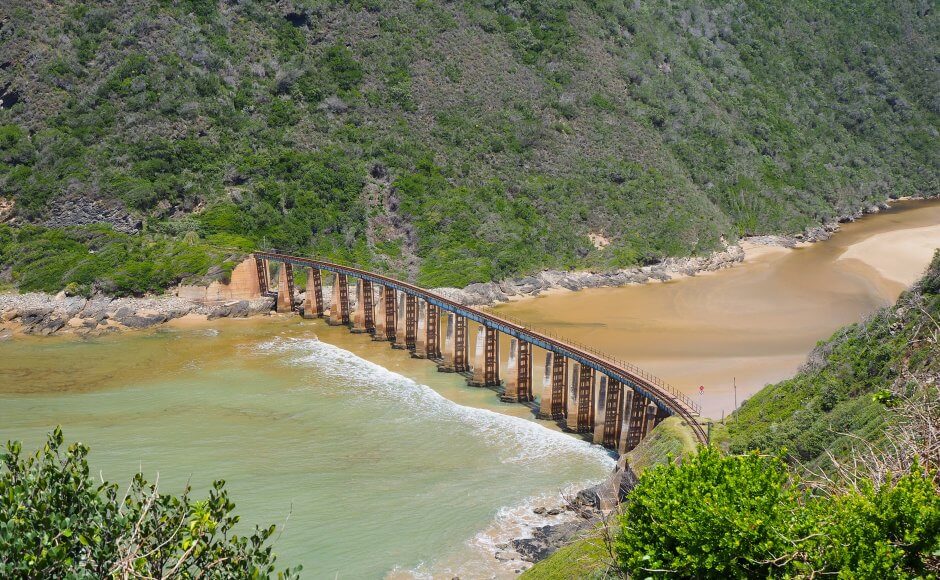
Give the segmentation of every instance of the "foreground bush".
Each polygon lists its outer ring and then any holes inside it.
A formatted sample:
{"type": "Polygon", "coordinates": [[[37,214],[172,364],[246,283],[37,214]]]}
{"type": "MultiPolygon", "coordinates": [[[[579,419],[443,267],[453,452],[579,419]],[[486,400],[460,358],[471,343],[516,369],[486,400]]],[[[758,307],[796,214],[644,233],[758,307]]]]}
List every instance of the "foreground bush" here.
{"type": "Polygon", "coordinates": [[[864,480],[838,494],[812,494],[790,476],[780,459],[757,455],[725,456],[715,449],[704,449],[700,454],[680,464],[663,465],[645,473],[628,498],[616,547],[619,567],[634,577],[664,575],[689,577],[732,578],[837,574],[848,577],[885,578],[936,575],[940,564],[940,496],[931,479],[919,468],[878,486],[864,480]]]}
{"type": "MultiPolygon", "coordinates": [[[[90,478],[87,461],[88,447],[76,442],[63,449],[63,433],[57,428],[34,456],[22,457],[20,442],[9,442],[0,459],[0,578],[264,578],[275,574],[275,556],[268,542],[276,527],[256,528],[253,534],[241,537],[232,532],[239,519],[222,481],[215,481],[207,499],[196,502],[189,497],[189,487],[179,496],[161,494],[138,474],[124,493],[114,483],[97,483],[90,478]]],[[[300,568],[278,572],[278,578],[295,578],[300,568]]]]}

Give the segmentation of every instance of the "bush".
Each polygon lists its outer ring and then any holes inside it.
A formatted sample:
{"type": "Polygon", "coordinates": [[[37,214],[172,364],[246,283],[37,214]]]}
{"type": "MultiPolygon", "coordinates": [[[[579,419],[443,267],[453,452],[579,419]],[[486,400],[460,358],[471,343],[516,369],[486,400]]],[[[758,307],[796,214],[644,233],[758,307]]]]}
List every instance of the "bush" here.
{"type": "MultiPolygon", "coordinates": [[[[138,473],[125,495],[115,483],[98,483],[89,476],[88,447],[76,442],[64,448],[62,431],[57,428],[48,436],[46,444],[31,456],[23,456],[20,442],[9,442],[0,457],[0,576],[7,578],[80,578],[131,577],[182,578],[209,576],[213,578],[259,578],[274,575],[276,558],[269,543],[276,527],[258,528],[245,537],[232,532],[239,519],[222,481],[215,481],[206,500],[192,500],[188,486],[181,495],[161,494],[138,473]]],[[[276,572],[279,578],[296,578],[299,568],[276,572]]]]}
{"type": "Polygon", "coordinates": [[[837,496],[809,494],[778,458],[757,455],[726,456],[711,447],[679,464],[662,465],[645,472],[627,500],[615,549],[620,567],[635,578],[659,575],[705,578],[738,578],[846,574],[850,577],[897,578],[925,574],[940,548],[940,495],[928,475],[920,468],[877,487],[868,480],[837,496]]]}

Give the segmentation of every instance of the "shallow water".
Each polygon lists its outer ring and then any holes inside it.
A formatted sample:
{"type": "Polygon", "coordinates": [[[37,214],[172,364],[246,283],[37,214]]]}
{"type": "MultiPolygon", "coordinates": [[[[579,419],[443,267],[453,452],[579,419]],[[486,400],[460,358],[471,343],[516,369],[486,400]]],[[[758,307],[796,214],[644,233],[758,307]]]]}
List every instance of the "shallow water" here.
{"type": "Polygon", "coordinates": [[[498,310],[637,364],[701,400],[705,415],[717,419],[765,385],[792,376],[816,342],[826,338],[840,327],[863,319],[880,307],[893,303],[904,288],[921,275],[936,247],[940,246],[940,201],[898,203],[893,209],[844,225],[830,240],[792,250],[757,248],[745,263],[725,270],[669,282],[558,293],[500,306],[498,310]]]}
{"type": "Polygon", "coordinates": [[[189,480],[201,491],[215,478],[226,478],[244,522],[276,523],[285,530],[275,546],[284,564],[304,563],[305,577],[376,578],[388,575],[512,575],[493,558],[493,544],[506,541],[531,520],[534,498],[552,498],[572,484],[600,480],[614,465],[607,452],[534,422],[478,407],[500,407],[491,391],[468,389],[456,375],[437,374],[429,362],[412,360],[387,346],[314,321],[278,317],[265,320],[217,322],[210,327],[127,334],[87,340],[26,338],[0,344],[0,439],[21,438],[34,448],[53,425],[61,424],[67,437],[91,444],[93,468],[111,480],[125,482],[139,469],[166,490],[177,491],[189,480]],[[468,405],[450,402],[448,394],[468,405]]]}

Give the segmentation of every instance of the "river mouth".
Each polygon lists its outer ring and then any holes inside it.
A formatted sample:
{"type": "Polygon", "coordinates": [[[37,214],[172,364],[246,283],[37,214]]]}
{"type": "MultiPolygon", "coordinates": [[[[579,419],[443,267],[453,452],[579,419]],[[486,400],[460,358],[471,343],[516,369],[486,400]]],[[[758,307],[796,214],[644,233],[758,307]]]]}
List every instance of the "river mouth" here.
{"type": "Polygon", "coordinates": [[[283,565],[303,564],[307,578],[512,577],[521,564],[496,561],[495,546],[546,522],[532,516],[531,506],[549,503],[560,494],[604,479],[615,463],[609,452],[530,419],[529,408],[500,403],[491,390],[468,388],[460,375],[438,373],[435,366],[341,328],[286,315],[242,320],[218,320],[194,325],[88,338],[26,336],[0,343],[0,440],[23,439],[25,449],[36,448],[55,425],[61,425],[67,438],[90,444],[92,473],[124,485],[138,469],[168,492],[179,492],[188,480],[201,495],[215,478],[225,478],[246,529],[251,524],[276,524],[284,531],[274,546],[283,565]]]}
{"type": "MultiPolygon", "coordinates": [[[[529,407],[501,403],[491,390],[468,388],[461,376],[437,373],[434,365],[341,329],[287,315],[260,319],[225,320],[85,339],[23,337],[0,343],[0,440],[19,439],[34,448],[54,425],[62,425],[68,438],[90,444],[93,471],[123,484],[139,469],[151,479],[159,472],[162,489],[176,492],[188,481],[203,492],[214,478],[226,478],[244,523],[277,523],[285,529],[275,548],[283,565],[305,564],[305,577],[512,577],[514,569],[494,560],[493,545],[542,522],[530,518],[531,506],[604,477],[614,465],[607,451],[560,432],[553,424],[534,421],[529,407]]],[[[765,383],[790,376],[816,341],[892,301],[928,262],[933,229],[940,223],[940,202],[917,202],[846,225],[832,240],[793,250],[753,248],[745,265],[668,283],[563,293],[502,305],[499,309],[646,367],[692,394],[705,384],[705,413],[717,418],[733,406],[732,378],[738,378],[738,403],[765,383]],[[878,245],[904,247],[903,261],[878,245]]]]}
{"type": "Polygon", "coordinates": [[[634,363],[650,371],[702,402],[704,415],[718,419],[735,407],[735,383],[737,405],[767,384],[792,376],[813,346],[843,326],[861,320],[879,308],[893,303],[901,292],[921,275],[940,242],[940,200],[899,202],[889,210],[846,224],[829,240],[792,249],[748,246],[746,262],[733,268],[663,283],[560,292],[501,305],[496,310],[634,363]]]}

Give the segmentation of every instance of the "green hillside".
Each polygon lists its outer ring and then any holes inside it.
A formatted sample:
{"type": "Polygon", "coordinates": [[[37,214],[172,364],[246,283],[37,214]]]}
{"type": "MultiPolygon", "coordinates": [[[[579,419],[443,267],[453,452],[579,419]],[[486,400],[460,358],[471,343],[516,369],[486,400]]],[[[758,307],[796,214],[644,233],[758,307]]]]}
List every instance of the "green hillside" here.
{"type": "Polygon", "coordinates": [[[56,290],[70,282],[114,292],[139,292],[115,280],[126,274],[119,265],[85,265],[81,278],[61,264],[36,278],[22,255],[47,256],[65,245],[111,250],[140,265],[165,258],[180,248],[147,252],[150,241],[167,247],[186,237],[193,266],[155,275],[146,290],[207,269],[230,249],[245,251],[262,245],[315,254],[393,272],[429,286],[461,285],[549,267],[623,266],[708,251],[742,234],[795,231],[892,196],[939,193],[938,13],[928,1],[760,2],[572,0],[397,1],[393,0],[289,1],[130,0],[119,3],[12,1],[0,5],[0,217],[17,225],[0,230],[0,256],[22,288],[56,290]],[[18,229],[25,223],[77,228],[58,233],[18,229]],[[119,231],[107,236],[83,225],[102,218],[119,231]],[[611,240],[602,250],[591,245],[590,232],[611,240]],[[142,231],[144,242],[126,240],[142,231]]]}

